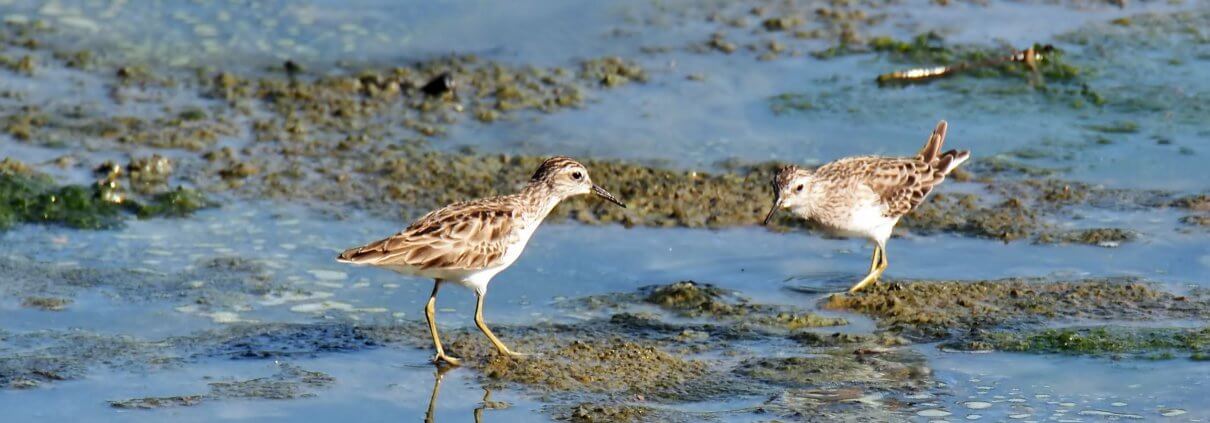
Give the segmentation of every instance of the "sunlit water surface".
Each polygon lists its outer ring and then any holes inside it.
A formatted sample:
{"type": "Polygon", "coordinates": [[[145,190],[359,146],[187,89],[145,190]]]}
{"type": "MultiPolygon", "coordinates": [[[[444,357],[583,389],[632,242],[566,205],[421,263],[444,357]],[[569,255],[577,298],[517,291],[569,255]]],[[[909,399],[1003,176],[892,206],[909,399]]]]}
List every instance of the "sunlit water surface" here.
{"type": "MultiPolygon", "coordinates": [[[[725,159],[819,162],[850,154],[908,154],[916,150],[937,118],[951,121],[950,143],[983,158],[1036,147],[1051,152],[1032,164],[1063,170],[1062,177],[1113,187],[1204,191],[1210,175],[1204,164],[1210,127],[1186,114],[1115,108],[1073,108],[1039,96],[950,91],[942,84],[882,90],[871,82],[874,75],[900,67],[868,54],[821,61],[806,56],[761,63],[748,54],[638,53],[641,46],[686,46],[707,39],[716,26],[676,13],[689,8],[683,1],[654,6],[643,2],[484,1],[370,2],[185,2],[0,1],[5,21],[46,19],[57,24],[63,39],[175,66],[260,66],[286,59],[378,63],[456,52],[525,64],[567,66],[573,59],[616,54],[636,58],[652,72],[651,82],[599,93],[582,109],[488,125],[473,123],[454,127],[438,148],[624,158],[703,168],[725,159]],[[775,115],[769,97],[787,93],[806,96],[819,107],[775,115]],[[1090,126],[1137,121],[1137,133],[1101,134],[1090,126]]],[[[419,322],[430,282],[333,262],[336,252],[397,231],[404,223],[353,213],[341,220],[290,204],[236,201],[185,220],[132,221],[122,230],[88,232],[25,225],[0,235],[0,255],[51,262],[57,266],[182,272],[215,257],[241,257],[263,264],[274,279],[321,297],[257,299],[236,310],[202,312],[172,301],[130,302],[93,291],[82,292],[66,312],[53,313],[22,308],[16,298],[0,300],[0,320],[10,333],[71,328],[150,339],[185,334],[237,321],[314,322],[329,312],[374,321],[419,322]]],[[[865,267],[870,249],[859,241],[826,239],[803,233],[778,234],[757,228],[717,230],[653,229],[554,223],[541,228],[520,261],[493,281],[487,299],[488,320],[499,325],[582,319],[557,305],[564,299],[686,280],[714,283],[762,302],[813,307],[820,295],[802,292],[842,290],[865,267]]],[[[387,349],[292,359],[293,364],[332,375],[340,382],[313,398],[289,401],[223,400],[192,407],[150,411],[113,411],[104,400],[204,392],[207,378],[247,378],[274,373],[274,362],[209,360],[148,374],[96,369],[85,378],[26,391],[0,390],[4,421],[215,421],[419,420],[428,413],[435,378],[427,350],[387,349]]],[[[945,388],[918,419],[1037,420],[1208,419],[1210,409],[1203,396],[1208,366],[1193,361],[1126,362],[1070,357],[948,353],[920,345],[945,388]]],[[[1210,87],[1205,44],[1184,43],[1177,34],[1149,45],[1103,36],[1090,46],[1067,43],[1057,36],[1138,12],[1206,8],[1201,1],[1178,3],[1132,2],[1124,9],[1102,5],[1069,6],[1002,3],[932,8],[911,3],[886,7],[881,33],[905,37],[927,30],[941,31],[951,41],[1018,46],[1051,41],[1096,68],[1095,87],[1117,98],[1154,100],[1177,108],[1206,102],[1210,87]]],[[[1115,226],[1139,229],[1144,239],[1113,248],[1005,243],[947,235],[908,235],[890,242],[890,278],[979,279],[1025,276],[1069,277],[1133,275],[1158,282],[1175,291],[1210,285],[1210,246],[1204,233],[1175,231],[1176,212],[1087,210],[1070,227],[1115,226]]],[[[483,392],[470,370],[446,373],[432,411],[438,421],[533,421],[548,418],[538,400],[514,390],[491,393],[508,407],[485,407],[483,392]]],[[[446,289],[439,300],[439,319],[448,327],[470,325],[474,296],[465,290],[446,289]]],[[[57,152],[5,142],[0,151],[32,163],[51,159],[57,152]]],[[[84,85],[35,87],[35,97],[103,96],[84,85]]],[[[735,404],[694,404],[691,409],[717,411],[751,405],[742,399],[735,404]]],[[[870,320],[848,315],[851,331],[872,331],[870,320]]],[[[716,413],[714,418],[748,420],[743,414],[716,413]]]]}

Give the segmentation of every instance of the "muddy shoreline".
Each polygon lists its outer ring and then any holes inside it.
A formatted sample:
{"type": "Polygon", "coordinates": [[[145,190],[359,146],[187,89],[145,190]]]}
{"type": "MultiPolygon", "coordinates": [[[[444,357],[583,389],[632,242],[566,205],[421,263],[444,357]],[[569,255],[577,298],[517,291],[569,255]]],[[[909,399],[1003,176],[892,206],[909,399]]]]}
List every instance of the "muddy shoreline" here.
{"type": "MultiPolygon", "coordinates": [[[[993,382],[963,381],[936,366],[978,353],[1024,353],[1048,362],[1197,364],[1210,358],[1210,303],[1201,280],[1184,280],[1150,263],[1099,267],[1047,263],[988,273],[969,263],[932,263],[948,275],[980,269],[974,280],[887,279],[859,295],[833,294],[827,286],[851,251],[830,245],[808,250],[819,256],[726,264],[742,274],[762,265],[778,276],[686,280],[679,272],[723,269],[691,255],[668,260],[655,236],[641,276],[590,261],[575,261],[573,272],[557,273],[575,251],[520,271],[577,282],[594,278],[625,289],[552,299],[547,292],[514,291],[502,305],[522,321],[492,325],[504,340],[532,357],[501,358],[472,326],[441,328],[448,351],[467,365],[416,379],[391,360],[427,352],[432,347],[410,292],[389,276],[311,265],[362,234],[348,222],[381,218],[399,225],[449,202],[515,192],[556,144],[541,140],[522,154],[500,154],[491,142],[526,144],[524,126],[574,138],[584,126],[620,127],[616,132],[575,142],[625,145],[623,138],[688,134],[694,144],[657,138],[631,160],[605,145],[578,145],[594,180],[630,205],[625,210],[582,197],[558,206],[550,221],[631,228],[720,229],[757,226],[773,200],[768,179],[785,162],[747,153],[772,131],[811,147],[789,150],[808,166],[830,158],[849,139],[804,139],[795,130],[830,135],[857,131],[845,124],[889,116],[926,122],[965,112],[976,156],[898,227],[917,246],[944,239],[1065,257],[1112,257],[1145,248],[1165,252],[1191,245],[1210,228],[1210,200],[1204,186],[1155,184],[1203,154],[1204,87],[1169,78],[1204,63],[1206,10],[1139,14],[1121,2],[1062,2],[1058,14],[1131,13],[1019,44],[964,41],[963,30],[930,25],[955,9],[946,0],[918,6],[927,13],[907,19],[909,5],[872,2],[675,3],[633,10],[604,36],[630,48],[589,55],[552,54],[539,66],[515,51],[439,52],[366,60],[311,59],[316,55],[258,56],[253,65],[197,64],[194,57],[75,47],[70,33],[93,20],[5,15],[0,30],[0,128],[10,146],[0,163],[0,235],[30,236],[0,259],[0,310],[29,322],[0,329],[0,388],[15,394],[91,389],[128,376],[118,394],[88,398],[99,409],[149,416],[265,401],[330,406],[331,397],[392,404],[427,399],[431,418],[440,392],[486,391],[473,399],[474,416],[512,408],[563,421],[901,421],[980,412],[997,403],[1021,416],[1075,408],[1024,388],[979,398],[993,382]],[[210,212],[235,221],[250,203],[302,206],[320,217],[288,218],[224,226],[198,216],[210,212]],[[966,108],[994,117],[1053,110],[1068,121],[994,126],[966,108]],[[159,330],[133,335],[103,325],[124,313],[161,324],[159,330]],[[879,76],[937,66],[963,68],[942,79],[906,82],[879,76]],[[190,224],[204,225],[182,246],[145,232],[190,224]],[[260,230],[281,231],[282,237],[253,237],[236,252],[223,237],[260,230]],[[676,114],[670,97],[700,99],[707,115],[676,114]],[[710,165],[686,165],[658,153],[681,149],[710,158],[710,165]],[[1003,148],[991,142],[1008,126],[1032,141],[1003,148]],[[359,361],[384,358],[365,367],[401,378],[382,381],[357,375],[359,361]],[[82,242],[106,252],[77,261],[63,252],[82,242]],[[1027,47],[1046,52],[1034,62],[1000,59],[1027,47]],[[839,74],[806,76],[800,60],[839,74]],[[645,37],[671,29],[685,28],[684,37],[645,37]],[[725,144],[714,137],[743,137],[742,144],[725,144]],[[145,382],[168,374],[182,383],[145,382]],[[373,395],[350,397],[350,385],[373,395]],[[698,125],[724,135],[693,132],[698,125]],[[1130,170],[1149,181],[1135,184],[1130,170]]],[[[796,219],[780,214],[768,230],[809,242],[822,235],[796,219]]],[[[181,24],[204,40],[198,52],[212,54],[220,27],[200,22],[181,24]]],[[[908,156],[925,138],[856,145],[908,156]]],[[[1084,401],[1086,416],[1141,417],[1110,408],[1100,399],[1084,401]]],[[[1184,250],[1177,257],[1195,270],[1206,258],[1184,250]]],[[[1155,414],[1179,416],[1166,399],[1155,414]]],[[[390,40],[359,44],[362,49],[391,45],[390,40]]],[[[306,13],[257,22],[292,22],[306,13]]],[[[1003,4],[961,5],[995,11],[1003,4]]]]}

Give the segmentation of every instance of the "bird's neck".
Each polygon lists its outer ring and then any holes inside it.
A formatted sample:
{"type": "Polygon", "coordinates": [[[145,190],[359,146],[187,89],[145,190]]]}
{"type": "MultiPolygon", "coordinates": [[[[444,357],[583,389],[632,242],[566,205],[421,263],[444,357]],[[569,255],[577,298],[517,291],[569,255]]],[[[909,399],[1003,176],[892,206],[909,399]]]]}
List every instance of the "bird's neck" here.
{"type": "Polygon", "coordinates": [[[535,211],[538,218],[543,219],[565,198],[548,184],[540,182],[530,182],[518,195],[526,202],[530,209],[535,211]]]}

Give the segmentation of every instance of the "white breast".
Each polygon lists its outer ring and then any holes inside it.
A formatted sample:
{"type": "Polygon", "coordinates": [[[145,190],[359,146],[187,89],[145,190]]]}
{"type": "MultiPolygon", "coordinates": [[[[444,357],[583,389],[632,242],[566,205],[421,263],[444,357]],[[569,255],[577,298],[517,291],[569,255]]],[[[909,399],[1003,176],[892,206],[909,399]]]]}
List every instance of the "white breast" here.
{"type": "Polygon", "coordinates": [[[487,286],[493,277],[513,264],[523,252],[529,240],[540,225],[541,221],[536,219],[525,223],[523,227],[519,228],[512,237],[513,241],[508,247],[505,253],[501,258],[501,264],[472,272],[459,279],[453,281],[482,293],[486,292],[487,286]]]}

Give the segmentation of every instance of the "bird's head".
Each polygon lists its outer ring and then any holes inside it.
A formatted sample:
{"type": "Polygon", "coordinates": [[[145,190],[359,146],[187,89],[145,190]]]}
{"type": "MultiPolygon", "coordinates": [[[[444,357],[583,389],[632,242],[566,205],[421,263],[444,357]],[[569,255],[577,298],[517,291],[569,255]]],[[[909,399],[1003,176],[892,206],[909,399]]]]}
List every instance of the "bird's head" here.
{"type": "Polygon", "coordinates": [[[776,212],[781,209],[799,208],[807,205],[810,201],[814,172],[794,165],[784,167],[777,172],[772,181],[774,197],[773,206],[764,220],[765,226],[769,223],[776,212]]]}
{"type": "Polygon", "coordinates": [[[551,190],[559,199],[584,194],[593,194],[624,208],[626,206],[612,194],[592,182],[586,167],[580,163],[568,157],[556,156],[544,161],[531,177],[530,184],[540,184],[551,190]]]}

